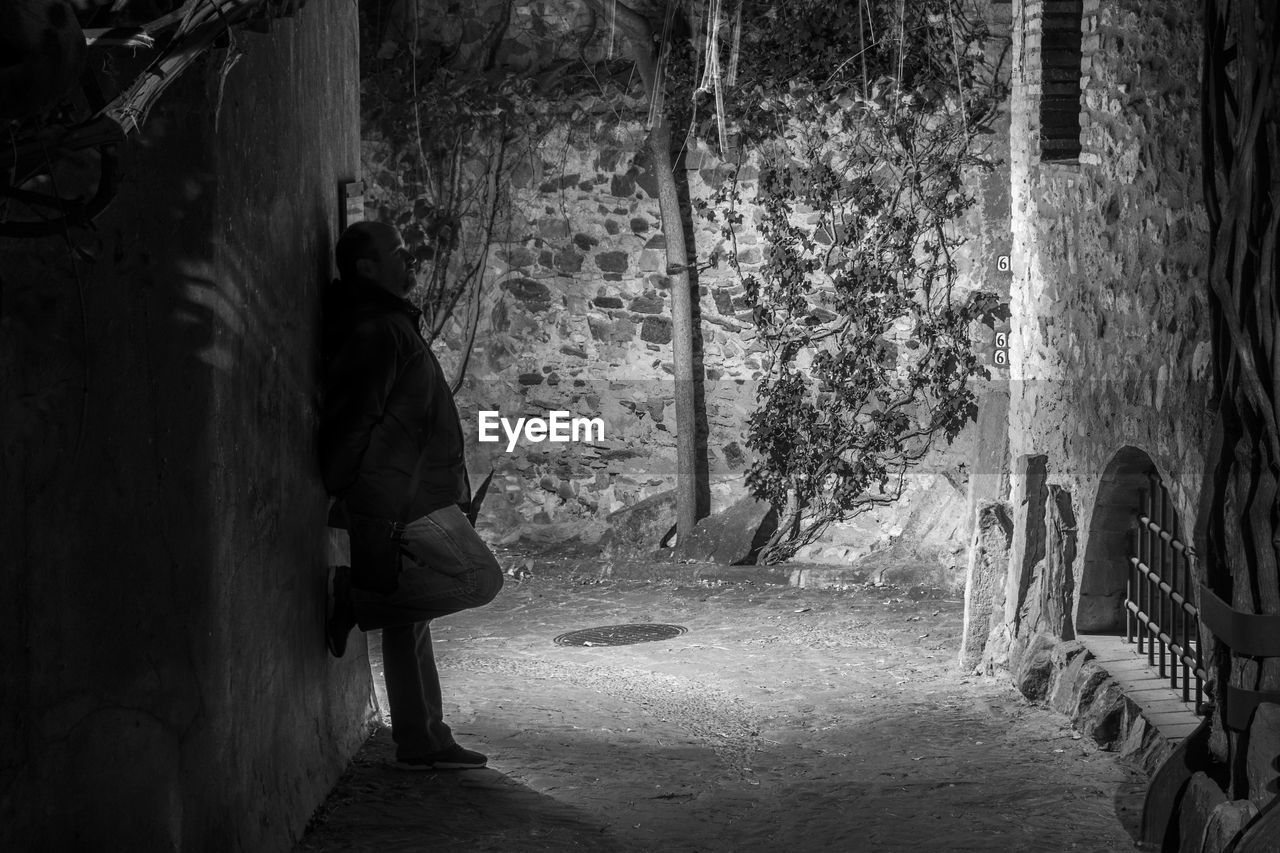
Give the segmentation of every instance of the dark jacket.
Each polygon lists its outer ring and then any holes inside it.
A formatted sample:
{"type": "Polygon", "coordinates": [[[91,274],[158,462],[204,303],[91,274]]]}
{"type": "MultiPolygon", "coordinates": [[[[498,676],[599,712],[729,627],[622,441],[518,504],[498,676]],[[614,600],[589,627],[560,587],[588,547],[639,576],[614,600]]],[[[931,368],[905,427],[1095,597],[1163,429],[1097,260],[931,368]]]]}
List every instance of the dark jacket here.
{"type": "Polygon", "coordinates": [[[325,388],[319,439],[322,478],[329,493],[342,499],[351,513],[407,522],[453,503],[466,506],[469,500],[460,421],[445,376],[419,331],[420,313],[413,305],[372,284],[337,281],[326,291],[324,324],[325,388]]]}

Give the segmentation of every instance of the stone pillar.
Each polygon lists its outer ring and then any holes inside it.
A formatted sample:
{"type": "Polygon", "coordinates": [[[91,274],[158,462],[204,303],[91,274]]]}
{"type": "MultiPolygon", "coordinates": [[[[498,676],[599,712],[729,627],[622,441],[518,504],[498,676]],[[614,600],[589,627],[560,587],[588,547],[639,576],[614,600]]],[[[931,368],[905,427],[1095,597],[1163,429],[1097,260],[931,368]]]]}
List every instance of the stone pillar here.
{"type": "MultiPolygon", "coordinates": [[[[1007,578],[1013,523],[1005,504],[994,502],[982,505],[977,514],[977,522],[970,548],[965,590],[964,627],[959,657],[960,667],[969,672],[979,665],[985,651],[1000,590],[1007,578]]],[[[999,595],[999,603],[1003,604],[1003,597],[999,595]]]]}

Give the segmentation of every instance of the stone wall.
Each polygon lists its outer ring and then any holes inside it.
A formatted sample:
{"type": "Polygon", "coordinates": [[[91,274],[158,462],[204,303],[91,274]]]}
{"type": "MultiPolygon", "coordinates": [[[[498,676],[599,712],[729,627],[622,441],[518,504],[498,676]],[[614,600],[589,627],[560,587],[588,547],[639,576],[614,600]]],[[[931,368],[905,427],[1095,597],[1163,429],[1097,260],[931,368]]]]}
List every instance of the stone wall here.
{"type": "MultiPolygon", "coordinates": [[[[496,471],[482,522],[507,537],[596,538],[608,527],[608,515],[675,486],[675,452],[669,278],[655,180],[645,152],[644,103],[632,98],[609,104],[584,95],[580,113],[531,145],[512,176],[513,203],[488,263],[479,334],[460,399],[468,436],[477,437],[476,412],[491,409],[513,420],[559,410],[604,421],[604,440],[586,444],[519,441],[510,453],[505,442],[471,444],[472,481],[496,471]]],[[[715,226],[695,212],[690,223],[699,266],[695,279],[703,453],[713,512],[745,494],[746,422],[754,407],[755,385],[767,367],[737,275],[723,260],[733,250],[745,270],[761,263],[763,247],[750,227],[756,169],[748,163],[738,175],[747,213],[736,247],[725,246],[715,226]]],[[[897,543],[919,544],[942,557],[947,583],[956,583],[976,500],[971,491],[976,435],[971,430],[911,477],[906,498],[895,508],[877,511],[832,529],[824,540],[801,553],[802,558],[846,563],[897,543]]],[[[555,2],[522,5],[496,55],[498,66],[534,70],[561,60],[567,43],[578,46],[591,61],[608,55],[607,27],[588,40],[590,22],[555,2]]],[[[974,174],[971,185],[980,200],[960,229],[968,237],[959,258],[966,274],[960,291],[977,286],[1007,295],[1009,184],[1000,170],[974,174]]],[[[450,56],[473,56],[496,20],[492,4],[482,0],[450,6],[422,0],[419,14],[445,14],[450,56]]],[[[689,198],[708,198],[730,171],[702,147],[690,143],[676,166],[689,198]]],[[[1001,447],[983,467],[983,495],[999,482],[1003,429],[989,432],[1001,447]]],[[[992,60],[998,60],[1007,44],[1007,6],[996,5],[992,60]]],[[[448,328],[437,351],[454,366],[463,333],[448,328]]],[[[986,139],[992,161],[1004,163],[1008,136],[999,130],[986,139]]],[[[1004,394],[1002,384],[982,388],[982,394],[1004,394]]],[[[614,55],[625,56],[626,42],[619,36],[614,55]]],[[[369,167],[386,158],[375,150],[369,167]]]]}
{"type": "MultiPolygon", "coordinates": [[[[1076,521],[1068,585],[1044,583],[1066,599],[1030,614],[1025,609],[1027,589],[1046,571],[1064,569],[1042,554],[1034,559],[1014,549],[1004,615],[1005,627],[1024,644],[1038,632],[1070,637],[1071,624],[1048,614],[1074,614],[1094,517],[1093,508],[1104,475],[1125,448],[1145,453],[1171,493],[1183,532],[1192,530],[1204,466],[1209,346],[1204,285],[1207,225],[1200,199],[1197,81],[1201,47],[1199,21],[1194,9],[1173,1],[1160,3],[1039,0],[1015,4],[1011,177],[1014,220],[1009,434],[1010,458],[1016,473],[1043,456],[1045,488],[1056,488],[1076,521]],[[1081,151],[1075,161],[1042,158],[1040,97],[1045,81],[1062,85],[1062,45],[1041,43],[1045,19],[1074,15],[1081,21],[1081,151]]],[[[1043,510],[1014,498],[1015,532],[1044,527],[1043,510]]]]}
{"type": "MultiPolygon", "coordinates": [[[[996,611],[985,660],[989,668],[1007,668],[1021,691],[1062,711],[1101,742],[1133,755],[1150,771],[1169,753],[1086,650],[1089,633],[1121,633],[1126,569],[1144,491],[1174,509],[1173,534],[1194,546],[1209,440],[1210,356],[1207,299],[1208,227],[1201,197],[1198,94],[1203,35],[1199,9],[1176,0],[1027,0],[1014,3],[1014,69],[1012,107],[1013,266],[1009,430],[1013,527],[1004,595],[992,595],[996,611]],[[1078,88],[1078,141],[1070,138],[1073,117],[1064,114],[1072,87],[1078,88]]],[[[1274,808],[1275,719],[1273,707],[1262,706],[1248,734],[1248,749],[1231,791],[1248,779],[1249,800],[1230,800],[1221,780],[1191,771],[1210,767],[1203,728],[1160,768],[1147,806],[1156,831],[1169,814],[1183,850],[1271,849],[1275,830],[1254,817],[1274,808]]]]}
{"type": "Polygon", "coordinates": [[[124,177],[119,196],[91,231],[73,229],[66,240],[6,241],[0,248],[4,292],[0,334],[0,554],[6,594],[0,606],[2,761],[0,765],[0,847],[9,850],[289,850],[367,732],[369,672],[361,641],[338,663],[324,649],[326,501],[314,460],[319,291],[331,272],[341,182],[358,177],[358,102],[354,5],[340,0],[311,0],[293,19],[273,23],[271,34],[237,33],[240,60],[224,77],[218,52],[179,80],[122,150],[124,177]]]}

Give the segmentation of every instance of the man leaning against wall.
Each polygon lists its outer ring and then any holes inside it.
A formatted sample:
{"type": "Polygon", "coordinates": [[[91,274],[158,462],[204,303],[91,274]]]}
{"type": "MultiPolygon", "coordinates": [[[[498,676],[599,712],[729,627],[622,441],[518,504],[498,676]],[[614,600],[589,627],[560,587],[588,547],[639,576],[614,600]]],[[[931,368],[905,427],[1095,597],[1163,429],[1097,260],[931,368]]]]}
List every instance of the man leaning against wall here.
{"type": "Polygon", "coordinates": [[[421,313],[406,297],[414,285],[414,260],[396,229],[382,222],[359,222],[344,230],[334,252],[340,276],[326,291],[323,341],[325,390],[320,429],[320,464],[325,487],[336,499],[334,516],[350,530],[352,566],[334,570],[332,609],[326,625],[328,647],[335,656],[343,656],[351,628],[381,629],[385,678],[398,767],[413,770],[476,768],[486,765],[486,756],[457,744],[443,718],[441,688],[431,641],[430,620],[490,602],[502,587],[503,574],[493,554],[476,534],[467,515],[470,499],[460,421],[446,378],[420,331],[421,313]]]}

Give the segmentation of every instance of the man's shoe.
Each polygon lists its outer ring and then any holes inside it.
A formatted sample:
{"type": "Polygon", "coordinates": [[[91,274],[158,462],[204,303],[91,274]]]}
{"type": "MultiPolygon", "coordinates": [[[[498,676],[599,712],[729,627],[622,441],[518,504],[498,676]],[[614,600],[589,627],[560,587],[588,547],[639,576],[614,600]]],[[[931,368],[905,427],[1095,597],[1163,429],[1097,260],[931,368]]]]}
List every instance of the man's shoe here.
{"type": "Polygon", "coordinates": [[[331,654],[338,659],[345,654],[349,633],[356,623],[353,605],[350,594],[350,569],[346,566],[337,566],[334,570],[329,614],[326,623],[326,643],[331,654]]]}
{"type": "Polygon", "coordinates": [[[427,770],[475,769],[486,767],[488,757],[478,752],[466,749],[455,743],[445,749],[421,758],[397,758],[396,765],[399,769],[416,771],[427,770]]]}

